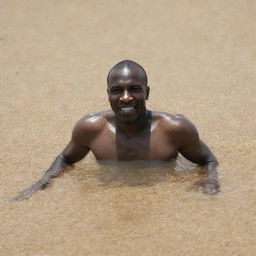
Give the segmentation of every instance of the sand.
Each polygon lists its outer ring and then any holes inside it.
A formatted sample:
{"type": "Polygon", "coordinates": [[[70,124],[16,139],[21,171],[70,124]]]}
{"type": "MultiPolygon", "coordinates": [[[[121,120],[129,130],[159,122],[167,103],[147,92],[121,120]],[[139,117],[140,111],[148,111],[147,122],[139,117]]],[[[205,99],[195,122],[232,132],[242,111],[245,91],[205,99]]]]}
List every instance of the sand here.
{"type": "Polygon", "coordinates": [[[223,255],[256,256],[256,214],[255,191],[256,127],[255,122],[256,68],[256,2],[251,0],[187,0],[173,1],[133,0],[127,1],[107,0],[50,1],[0,0],[0,89],[1,140],[0,149],[1,165],[0,180],[0,255],[18,255],[49,256],[68,255],[116,256],[223,255]],[[53,160],[69,141],[74,123],[85,114],[109,108],[106,93],[106,75],[111,66],[124,59],[132,59],[141,64],[148,73],[151,94],[147,104],[149,109],[183,114],[194,122],[202,138],[214,152],[220,162],[219,171],[222,192],[214,196],[207,196],[189,187],[199,178],[197,173],[172,174],[157,167],[136,172],[129,172],[117,177],[117,170],[108,171],[98,165],[91,154],[45,190],[22,202],[10,203],[9,199],[41,177],[53,160]]]}

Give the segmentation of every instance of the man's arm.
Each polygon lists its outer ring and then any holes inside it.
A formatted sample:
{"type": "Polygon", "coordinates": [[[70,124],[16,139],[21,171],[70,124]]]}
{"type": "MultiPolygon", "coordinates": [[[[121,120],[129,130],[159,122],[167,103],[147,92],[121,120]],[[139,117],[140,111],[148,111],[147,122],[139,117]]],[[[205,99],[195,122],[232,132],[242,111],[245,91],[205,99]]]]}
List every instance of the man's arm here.
{"type": "Polygon", "coordinates": [[[200,140],[197,130],[193,124],[188,120],[186,118],[182,118],[180,124],[180,129],[181,131],[179,135],[180,137],[179,141],[181,142],[180,146],[178,149],[181,154],[186,158],[191,161],[204,167],[206,171],[207,175],[206,177],[196,183],[196,185],[200,186],[205,194],[214,194],[220,192],[220,185],[218,179],[217,170],[218,162],[216,158],[205,143],[200,140]]]}
{"type": "Polygon", "coordinates": [[[80,121],[75,127],[73,131],[71,140],[64,150],[55,160],[52,164],[50,168],[46,171],[42,178],[28,188],[25,189],[16,196],[10,200],[13,201],[18,201],[29,198],[31,195],[39,190],[43,189],[49,184],[50,180],[58,176],[68,169],[73,164],[79,161],[86,156],[90,149],[84,144],[91,138],[90,133],[86,134],[86,131],[80,121]],[[85,134],[87,135],[85,140],[84,138],[85,134]]]}

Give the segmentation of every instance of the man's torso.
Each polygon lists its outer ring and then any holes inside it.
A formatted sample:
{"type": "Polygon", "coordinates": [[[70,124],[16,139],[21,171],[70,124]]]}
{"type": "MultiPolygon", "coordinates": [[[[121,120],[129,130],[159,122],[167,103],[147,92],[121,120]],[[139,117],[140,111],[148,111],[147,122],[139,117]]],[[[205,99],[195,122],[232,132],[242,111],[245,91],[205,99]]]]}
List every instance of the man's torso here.
{"type": "Polygon", "coordinates": [[[137,133],[130,136],[116,128],[115,121],[115,117],[112,111],[107,111],[93,114],[89,117],[85,118],[84,122],[90,122],[93,127],[93,125],[97,126],[97,134],[88,142],[88,146],[98,160],[148,160],[165,161],[170,160],[176,157],[178,153],[179,142],[176,137],[177,129],[179,125],[179,120],[180,116],[173,116],[166,113],[152,112],[148,125],[137,133]]]}

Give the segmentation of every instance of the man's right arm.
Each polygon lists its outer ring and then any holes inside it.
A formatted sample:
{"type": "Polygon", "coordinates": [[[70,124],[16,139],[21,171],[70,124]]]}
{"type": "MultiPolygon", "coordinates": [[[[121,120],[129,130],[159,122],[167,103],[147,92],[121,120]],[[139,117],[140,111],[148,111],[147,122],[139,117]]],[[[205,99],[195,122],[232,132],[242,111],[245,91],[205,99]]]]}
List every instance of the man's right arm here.
{"type": "Polygon", "coordinates": [[[58,176],[68,169],[73,164],[79,161],[87,155],[90,150],[88,146],[87,146],[92,137],[93,134],[90,133],[90,126],[87,134],[86,123],[82,118],[76,125],[73,131],[71,140],[63,151],[55,160],[50,167],[45,173],[42,178],[28,188],[25,189],[16,196],[10,200],[14,201],[18,201],[29,198],[31,195],[39,190],[43,189],[49,184],[50,180],[58,176]]]}

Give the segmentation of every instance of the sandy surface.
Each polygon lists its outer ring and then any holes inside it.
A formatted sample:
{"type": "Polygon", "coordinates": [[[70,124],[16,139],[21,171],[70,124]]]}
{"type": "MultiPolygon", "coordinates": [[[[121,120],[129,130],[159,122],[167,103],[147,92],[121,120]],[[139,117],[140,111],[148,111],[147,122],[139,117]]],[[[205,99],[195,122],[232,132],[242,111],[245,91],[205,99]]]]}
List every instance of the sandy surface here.
{"type": "Polygon", "coordinates": [[[1,140],[0,149],[1,165],[0,180],[0,255],[18,255],[49,256],[68,255],[116,256],[223,255],[256,256],[256,205],[255,201],[256,141],[255,107],[256,83],[256,3],[252,0],[139,1],[93,0],[62,1],[0,0],[0,89],[1,140]],[[137,172],[122,171],[121,179],[116,169],[107,171],[96,163],[91,154],[71,171],[55,181],[48,189],[35,195],[28,200],[12,204],[7,200],[40,177],[69,140],[74,123],[86,113],[102,110],[108,108],[106,89],[106,74],[113,64],[124,59],[131,59],[140,63],[148,73],[151,92],[148,107],[155,110],[184,114],[196,124],[202,138],[213,150],[220,162],[219,174],[223,192],[215,196],[206,196],[189,188],[197,178],[197,174],[186,174],[172,175],[167,171],[154,167],[145,173],[145,167],[137,172]]]}

